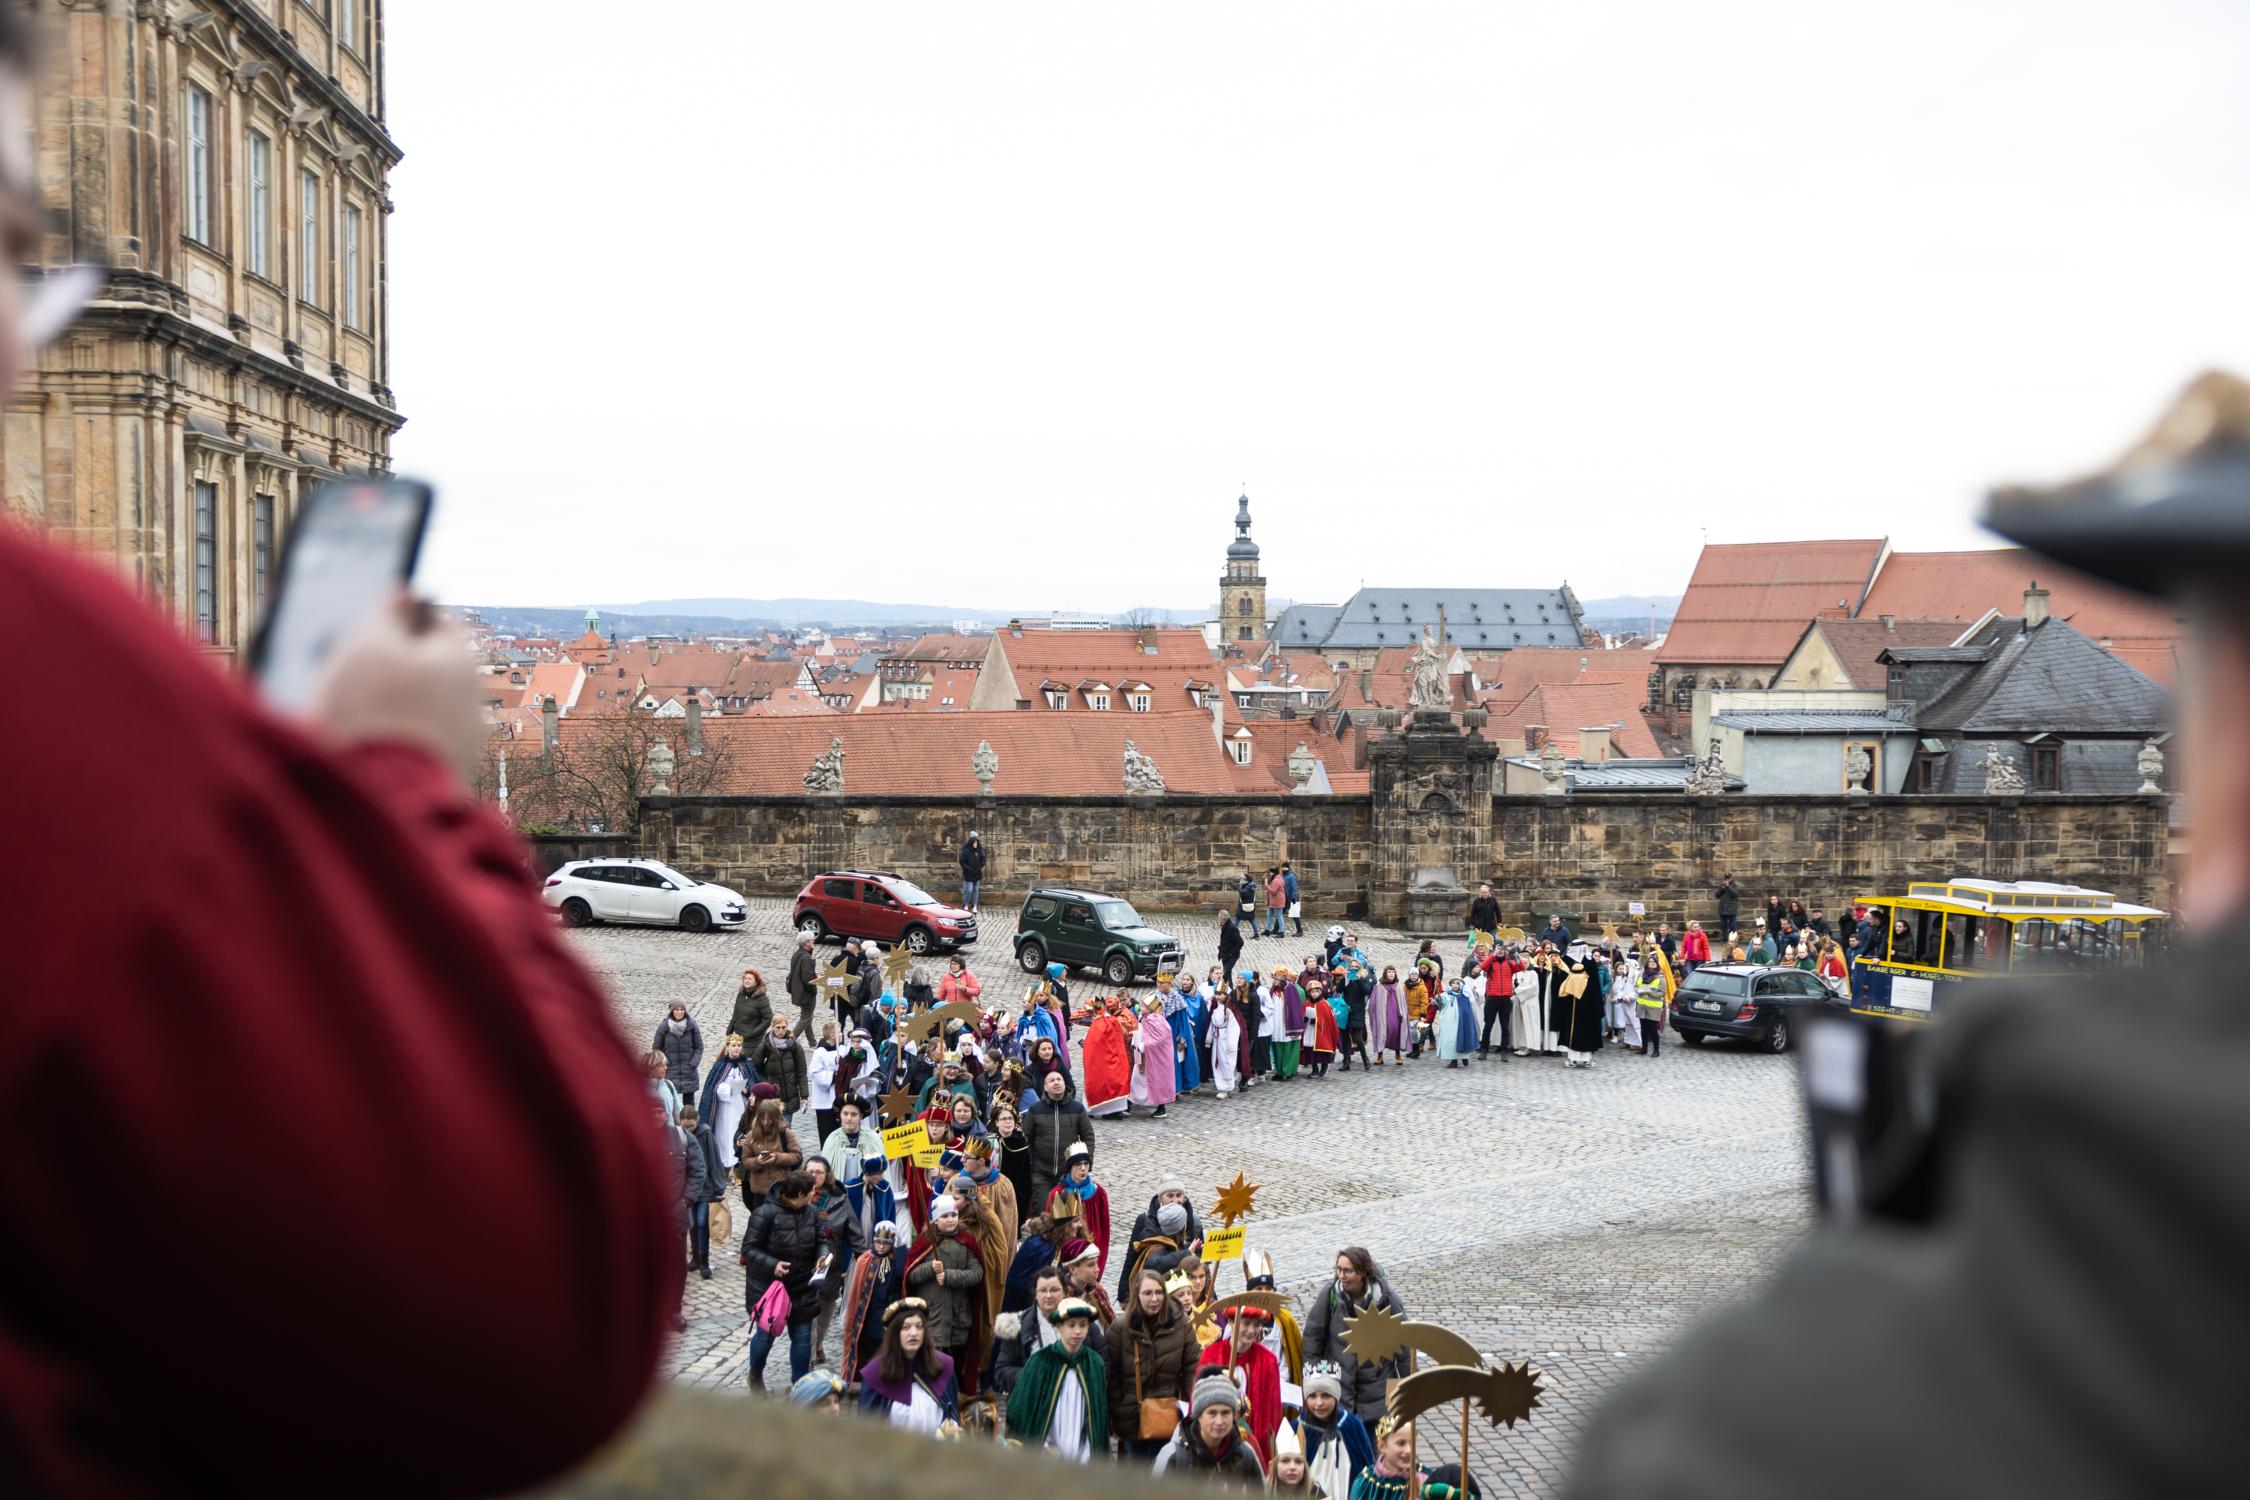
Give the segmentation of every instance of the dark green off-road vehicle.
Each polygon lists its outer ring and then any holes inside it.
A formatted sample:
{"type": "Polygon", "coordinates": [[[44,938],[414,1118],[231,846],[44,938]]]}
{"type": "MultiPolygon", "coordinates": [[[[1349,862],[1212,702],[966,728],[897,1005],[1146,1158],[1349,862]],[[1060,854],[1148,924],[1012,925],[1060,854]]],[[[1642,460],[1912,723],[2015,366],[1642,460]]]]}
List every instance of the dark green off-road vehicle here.
{"type": "Polygon", "coordinates": [[[1147,925],[1128,900],[1074,889],[1048,888],[1032,890],[1024,901],[1015,938],[1016,959],[1026,972],[1041,973],[1051,961],[1072,969],[1097,969],[1109,984],[1122,986],[1137,979],[1152,980],[1161,972],[1177,973],[1186,960],[1181,940],[1147,925]]]}

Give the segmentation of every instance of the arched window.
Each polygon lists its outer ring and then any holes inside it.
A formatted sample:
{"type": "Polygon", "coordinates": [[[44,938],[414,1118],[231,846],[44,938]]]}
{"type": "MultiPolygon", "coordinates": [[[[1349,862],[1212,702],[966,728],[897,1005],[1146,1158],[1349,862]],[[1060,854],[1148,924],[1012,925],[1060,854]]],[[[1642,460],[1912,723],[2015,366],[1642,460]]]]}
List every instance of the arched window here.
{"type": "Polygon", "coordinates": [[[1251,615],[1252,609],[1252,600],[1247,594],[1239,598],[1238,609],[1238,614],[1245,616],[1251,615]]]}

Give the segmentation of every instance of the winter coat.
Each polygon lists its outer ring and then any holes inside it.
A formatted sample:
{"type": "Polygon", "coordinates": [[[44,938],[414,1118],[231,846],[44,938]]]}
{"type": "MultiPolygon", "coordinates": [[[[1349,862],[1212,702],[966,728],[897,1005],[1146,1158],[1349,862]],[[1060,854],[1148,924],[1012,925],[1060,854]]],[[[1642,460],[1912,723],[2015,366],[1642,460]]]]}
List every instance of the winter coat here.
{"type": "Polygon", "coordinates": [[[1243,948],[1244,940],[1237,924],[1229,920],[1222,920],[1218,938],[1218,956],[1222,966],[1231,969],[1239,958],[1243,948]]]}
{"type": "Polygon", "coordinates": [[[764,985],[739,987],[729,1024],[729,1033],[744,1038],[746,1052],[770,1032],[772,1024],[772,1006],[764,985]]]}
{"type": "Polygon", "coordinates": [[[775,1040],[770,1034],[756,1049],[755,1060],[761,1080],[774,1085],[780,1092],[784,1114],[793,1115],[809,1096],[809,1074],[805,1052],[794,1039],[775,1040]]]}
{"type": "Polygon", "coordinates": [[[712,1184],[716,1175],[716,1161],[706,1156],[706,1143],[709,1137],[708,1128],[699,1126],[695,1134],[691,1136],[675,1127],[674,1140],[682,1149],[684,1157],[682,1202],[689,1207],[710,1201],[712,1184]]]}
{"type": "Polygon", "coordinates": [[[869,1246],[853,1210],[849,1195],[831,1181],[832,1190],[825,1198],[815,1198],[813,1206],[818,1220],[822,1249],[832,1256],[828,1273],[817,1293],[822,1306],[832,1306],[839,1298],[844,1288],[852,1260],[869,1246]]]}
{"type": "Polygon", "coordinates": [[[1222,1452],[1213,1456],[1199,1436],[1196,1423],[1183,1419],[1153,1463],[1152,1472],[1207,1483],[1215,1482],[1227,1488],[1262,1492],[1266,1486],[1265,1469],[1256,1447],[1237,1429],[1222,1452]]]}
{"type": "Polygon", "coordinates": [[[817,960],[812,949],[800,946],[792,956],[786,981],[786,987],[793,1001],[802,1008],[812,1004],[818,992],[818,969],[817,960]]]}
{"type": "Polygon", "coordinates": [[[689,1197],[699,1156],[695,1141],[674,1125],[668,1132],[664,1154],[668,1177],[673,1188],[670,1215],[675,1235],[685,1235],[690,1225],[689,1197]]]}
{"type": "MultiPolygon", "coordinates": [[[[1160,1228],[1157,1218],[1161,1195],[1152,1195],[1148,1209],[1137,1216],[1128,1238],[1126,1252],[1121,1258],[1121,1267],[1115,1295],[1120,1306],[1126,1305],[1131,1291],[1130,1281],[1143,1242],[1168,1238],[1160,1228]]],[[[1184,1247],[1200,1239],[1203,1233],[1191,1200],[1184,1200],[1181,1205],[1187,1212],[1187,1222],[1170,1251],[1159,1244],[1151,1246],[1153,1251],[1148,1268],[1168,1273],[1184,1255],[1184,1247]]]]}
{"type": "Polygon", "coordinates": [[[700,1199],[691,1197],[688,1202],[714,1202],[723,1199],[728,1182],[725,1168],[721,1165],[712,1124],[702,1123],[697,1126],[696,1136],[704,1162],[702,1173],[703,1195],[700,1199]]]}
{"type": "Polygon", "coordinates": [[[1266,885],[1266,904],[1269,909],[1285,908],[1287,901],[1285,884],[1277,873],[1266,885]]]}
{"type": "Polygon", "coordinates": [[[987,861],[986,851],[980,840],[973,839],[964,842],[959,855],[959,866],[963,880],[970,882],[981,882],[987,861]]]}
{"type": "Polygon", "coordinates": [[[1499,903],[1494,897],[1480,895],[1472,900],[1468,916],[1470,930],[1488,933],[1496,932],[1501,924],[1499,903]]]}
{"type": "Polygon", "coordinates": [[[1111,1432],[1118,1437],[1137,1439],[1139,1434],[1138,1398],[1184,1400],[1191,1398],[1201,1351],[1190,1319],[1180,1311],[1175,1300],[1168,1296],[1161,1315],[1151,1324],[1137,1304],[1118,1317],[1108,1333],[1107,1374],[1111,1432]]]}
{"type": "Polygon", "coordinates": [[[941,1005],[961,1001],[973,1003],[980,999],[982,991],[981,983],[971,971],[964,969],[957,974],[950,971],[939,979],[934,999],[941,1005]]]}
{"type": "Polygon", "coordinates": [[[938,1240],[930,1254],[915,1265],[906,1275],[906,1295],[926,1299],[930,1308],[926,1322],[930,1343],[944,1351],[968,1343],[971,1334],[972,1292],[984,1282],[984,1271],[974,1252],[956,1237],[938,1240]]]}
{"type": "MultiPolygon", "coordinates": [[[[1005,1393],[1013,1389],[1025,1363],[1041,1345],[1040,1327],[1044,1317],[1034,1306],[1019,1311],[1002,1313],[995,1319],[994,1334],[989,1360],[989,1384],[993,1390],[1005,1393]]],[[[1106,1357],[1107,1333],[1097,1318],[1089,1329],[1087,1345],[1106,1357]]],[[[1090,1399],[1099,1398],[1102,1393],[1089,1393],[1090,1399]]]]}
{"type": "Polygon", "coordinates": [[[1067,1172],[1067,1153],[1072,1145],[1083,1142],[1091,1153],[1094,1148],[1095,1129],[1082,1101],[1068,1095],[1058,1106],[1041,1097],[1024,1111],[1020,1123],[1030,1148],[1030,1169],[1031,1203],[1044,1205],[1053,1187],[1067,1172]]]}
{"type": "Polygon", "coordinates": [[[1680,956],[1683,962],[1705,963],[1710,961],[1711,948],[1707,934],[1699,929],[1692,929],[1681,939],[1680,956]]]}
{"type": "Polygon", "coordinates": [[[694,1098],[704,1049],[699,1026],[692,1017],[685,1018],[679,1032],[673,1032],[668,1014],[657,1023],[650,1049],[663,1052],[667,1062],[667,1076],[684,1099],[694,1098]]]}
{"type": "MultiPolygon", "coordinates": [[[[1357,1361],[1343,1338],[1346,1321],[1364,1308],[1352,1308],[1333,1277],[1317,1296],[1304,1321],[1302,1351],[1307,1364],[1325,1358],[1340,1367],[1343,1404],[1371,1425],[1384,1415],[1388,1381],[1408,1373],[1403,1354],[1372,1362],[1357,1361]]],[[[1407,1311],[1380,1274],[1375,1279],[1374,1304],[1387,1306],[1403,1319],[1407,1311]]]]}
{"type": "Polygon", "coordinates": [[[1260,888],[1258,883],[1246,875],[1237,887],[1237,904],[1239,910],[1252,910],[1256,907],[1260,888]]]}
{"type": "Polygon", "coordinates": [[[792,1133],[784,1125],[779,1146],[772,1161],[762,1165],[754,1165],[745,1154],[751,1149],[746,1138],[737,1148],[744,1202],[753,1208],[768,1196],[770,1189],[782,1178],[802,1164],[802,1153],[792,1133]]]}
{"type": "Polygon", "coordinates": [[[817,1264],[821,1235],[820,1213],[810,1204],[793,1211],[783,1206],[776,1195],[768,1194],[750,1217],[742,1253],[746,1274],[746,1304],[752,1311],[776,1276],[776,1265],[786,1263],[790,1269],[779,1278],[792,1299],[791,1322],[809,1321],[818,1311],[809,1286],[817,1264]]]}
{"type": "Polygon", "coordinates": [[[1282,874],[1285,895],[1288,902],[1294,904],[1299,900],[1299,887],[1297,879],[1292,870],[1284,870],[1282,874]]]}

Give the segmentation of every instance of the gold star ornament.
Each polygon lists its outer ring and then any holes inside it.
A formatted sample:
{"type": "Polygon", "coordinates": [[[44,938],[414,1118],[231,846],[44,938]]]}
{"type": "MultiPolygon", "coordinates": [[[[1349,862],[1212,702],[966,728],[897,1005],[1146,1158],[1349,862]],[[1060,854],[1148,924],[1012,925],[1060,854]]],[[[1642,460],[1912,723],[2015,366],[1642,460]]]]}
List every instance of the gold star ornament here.
{"type": "Polygon", "coordinates": [[[891,949],[882,959],[882,970],[894,990],[902,988],[906,978],[914,966],[915,959],[902,945],[891,949]]]}
{"type": "Polygon", "coordinates": [[[882,1118],[891,1125],[903,1124],[914,1113],[916,1095],[904,1086],[879,1098],[878,1105],[882,1118]]]}
{"type": "Polygon", "coordinates": [[[1254,1196],[1260,1185],[1248,1183],[1239,1171],[1232,1183],[1219,1188],[1215,1212],[1222,1220],[1223,1227],[1231,1228],[1238,1220],[1245,1219],[1252,1212],[1254,1196]]]}

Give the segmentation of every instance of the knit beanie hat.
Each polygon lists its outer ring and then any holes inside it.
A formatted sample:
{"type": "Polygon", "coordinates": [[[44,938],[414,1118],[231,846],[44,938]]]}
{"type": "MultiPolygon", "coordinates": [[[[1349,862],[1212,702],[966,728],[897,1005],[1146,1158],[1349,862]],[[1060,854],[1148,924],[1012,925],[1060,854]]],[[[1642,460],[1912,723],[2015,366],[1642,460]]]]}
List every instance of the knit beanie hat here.
{"type": "Polygon", "coordinates": [[[957,1218],[959,1213],[959,1204],[948,1194],[941,1194],[935,1198],[928,1217],[933,1224],[945,1218],[957,1218]]]}
{"type": "Polygon", "coordinates": [[[1221,1374],[1204,1377],[1195,1383],[1191,1400],[1191,1419],[1199,1419],[1208,1408],[1223,1405],[1239,1413],[1242,1407],[1242,1399],[1231,1380],[1221,1374]]]}
{"type": "Polygon", "coordinates": [[[831,1396],[841,1396],[844,1388],[843,1383],[832,1373],[825,1369],[816,1369],[795,1382],[790,1389],[789,1400],[794,1405],[804,1407],[812,1406],[831,1396]]]}
{"type": "Polygon", "coordinates": [[[1333,1363],[1324,1362],[1306,1365],[1302,1389],[1305,1395],[1324,1392],[1340,1402],[1342,1398],[1341,1374],[1339,1366],[1333,1363]]]}
{"type": "Polygon", "coordinates": [[[1160,1198],[1164,1193],[1177,1192],[1186,1197],[1188,1191],[1186,1184],[1177,1175],[1167,1174],[1156,1184],[1155,1193],[1160,1198]]]}
{"type": "Polygon", "coordinates": [[[1167,1235],[1175,1235],[1184,1230],[1188,1219],[1187,1210],[1182,1204],[1163,1204],[1157,1211],[1156,1219],[1160,1231],[1167,1235]]]}

